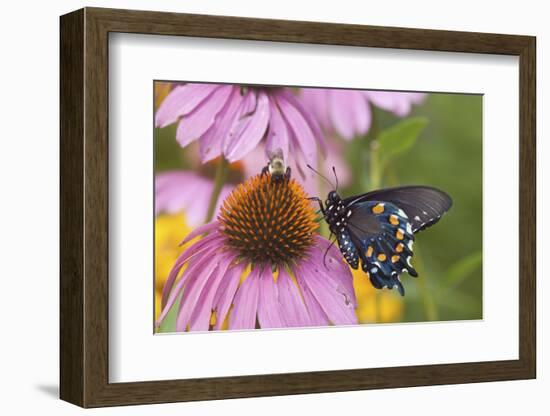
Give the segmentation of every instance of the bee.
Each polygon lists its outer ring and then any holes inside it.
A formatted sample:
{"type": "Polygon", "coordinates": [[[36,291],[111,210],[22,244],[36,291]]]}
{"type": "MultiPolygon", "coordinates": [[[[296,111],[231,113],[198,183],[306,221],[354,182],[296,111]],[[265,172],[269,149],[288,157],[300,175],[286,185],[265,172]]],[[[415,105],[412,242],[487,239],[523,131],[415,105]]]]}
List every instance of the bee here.
{"type": "Polygon", "coordinates": [[[262,175],[266,174],[270,174],[273,181],[289,180],[291,175],[291,169],[285,165],[283,154],[281,149],[277,149],[271,152],[268,152],[269,160],[266,166],[262,170],[262,175]]]}

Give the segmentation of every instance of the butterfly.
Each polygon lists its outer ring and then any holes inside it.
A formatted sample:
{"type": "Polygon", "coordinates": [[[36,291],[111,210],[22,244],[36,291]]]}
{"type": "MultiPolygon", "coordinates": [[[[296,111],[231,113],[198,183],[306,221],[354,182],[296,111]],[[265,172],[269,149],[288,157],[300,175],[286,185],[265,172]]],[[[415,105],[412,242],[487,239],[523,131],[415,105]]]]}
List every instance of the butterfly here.
{"type": "Polygon", "coordinates": [[[336,241],[345,260],[353,268],[357,270],[360,264],[373,286],[378,289],[387,288],[391,289],[396,288],[403,297],[405,292],[399,276],[405,272],[414,277],[419,276],[411,263],[415,234],[435,224],[452,207],[452,200],[448,194],[438,189],[428,186],[405,186],[375,190],[364,194],[343,198],[338,194],[336,185],[335,189],[329,193],[324,204],[320,197],[309,198],[318,202],[322,213],[331,233],[336,236],[336,241]]]}

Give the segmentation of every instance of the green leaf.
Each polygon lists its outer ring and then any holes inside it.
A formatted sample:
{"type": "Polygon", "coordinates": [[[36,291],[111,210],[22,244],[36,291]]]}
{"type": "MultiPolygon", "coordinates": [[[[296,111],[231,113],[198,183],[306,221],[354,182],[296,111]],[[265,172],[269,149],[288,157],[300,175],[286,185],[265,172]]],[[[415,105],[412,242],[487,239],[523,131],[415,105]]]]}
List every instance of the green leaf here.
{"type": "Polygon", "coordinates": [[[404,120],[380,132],[379,136],[377,140],[378,144],[378,150],[380,158],[380,164],[382,168],[392,159],[408,151],[414,144],[422,131],[428,123],[427,119],[423,117],[413,117],[404,120]]]}
{"type": "Polygon", "coordinates": [[[449,268],[440,282],[442,287],[444,287],[446,292],[452,288],[456,287],[469,277],[472,273],[480,267],[482,263],[482,251],[477,251],[468,255],[455,263],[449,268]]]}

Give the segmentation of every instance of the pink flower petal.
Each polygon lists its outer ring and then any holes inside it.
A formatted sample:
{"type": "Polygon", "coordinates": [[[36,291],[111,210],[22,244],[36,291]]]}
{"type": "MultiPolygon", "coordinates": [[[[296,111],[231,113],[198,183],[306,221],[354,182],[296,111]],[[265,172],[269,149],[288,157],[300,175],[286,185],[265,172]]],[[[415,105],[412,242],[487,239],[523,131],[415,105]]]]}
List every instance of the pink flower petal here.
{"type": "Polygon", "coordinates": [[[303,280],[331,322],[336,325],[357,324],[357,319],[354,306],[348,294],[343,287],[330,278],[330,273],[320,264],[304,261],[300,268],[300,274],[303,275],[303,280]]]}
{"type": "Polygon", "coordinates": [[[239,94],[240,98],[239,105],[229,119],[227,132],[222,137],[222,153],[225,155],[229,148],[234,145],[231,143],[237,138],[236,134],[241,129],[241,125],[246,122],[255,109],[257,101],[255,91],[250,90],[243,95],[239,94]]]}
{"type": "Polygon", "coordinates": [[[355,135],[365,135],[368,131],[370,129],[372,118],[371,108],[369,106],[367,102],[364,98],[360,93],[354,91],[354,93],[350,99],[353,104],[354,124],[355,135]]]}
{"type": "Polygon", "coordinates": [[[317,236],[316,243],[311,249],[309,258],[314,262],[321,265],[324,270],[323,272],[338,285],[342,285],[342,290],[338,290],[347,296],[353,305],[357,306],[354,287],[353,286],[353,277],[348,265],[343,261],[341,253],[337,247],[321,236],[317,236]],[[327,254],[326,261],[326,267],[323,261],[325,253],[329,246],[331,246],[327,254]]]}
{"type": "MultiPolygon", "coordinates": [[[[211,183],[211,187],[200,190],[204,193],[199,193],[195,194],[195,199],[188,207],[185,211],[185,213],[188,224],[196,226],[205,222],[207,213],[213,188],[213,183],[211,183]]],[[[226,197],[231,193],[234,188],[234,185],[224,185],[218,197],[214,214],[214,218],[216,218],[219,212],[221,205],[226,197]]]]}
{"type": "Polygon", "coordinates": [[[382,109],[388,111],[395,113],[397,111],[396,96],[398,93],[387,91],[366,91],[366,95],[373,104],[382,109]]]}
{"type": "Polygon", "coordinates": [[[180,246],[183,245],[192,240],[198,236],[216,230],[219,226],[219,222],[215,220],[211,222],[203,225],[195,229],[184,238],[179,244],[180,246]]]}
{"type": "Polygon", "coordinates": [[[191,112],[209,96],[220,84],[195,84],[191,83],[175,87],[163,101],[157,111],[155,117],[155,123],[156,127],[164,127],[177,121],[178,118],[191,112]]]}
{"type": "Polygon", "coordinates": [[[365,99],[360,91],[346,90],[330,90],[329,108],[331,120],[335,129],[341,137],[349,141],[356,136],[367,132],[370,126],[371,118],[370,110],[365,99]]]}
{"type": "MultiPolygon", "coordinates": [[[[197,261],[191,261],[189,266],[182,275],[174,288],[168,291],[163,290],[163,302],[162,311],[157,321],[158,326],[166,316],[183,290],[184,285],[185,285],[190,277],[194,275],[195,270],[203,266],[206,262],[210,261],[211,255],[215,254],[216,250],[218,250],[218,246],[216,245],[206,250],[204,256],[197,259],[197,261]],[[166,292],[167,298],[164,302],[164,296],[166,292]]],[[[181,265],[177,271],[181,270],[181,265]]],[[[174,285],[172,281],[170,286],[174,285]]],[[[165,285],[166,290],[167,285],[165,285]]]]}
{"type": "Polygon", "coordinates": [[[207,331],[210,325],[210,316],[215,309],[214,300],[221,283],[224,279],[227,271],[232,262],[237,258],[232,253],[223,253],[217,268],[214,273],[214,277],[209,280],[204,288],[198,301],[198,307],[194,310],[189,323],[189,329],[192,331],[207,331]]]}
{"type": "Polygon", "coordinates": [[[314,116],[303,104],[299,97],[295,96],[290,90],[284,89],[279,92],[280,95],[284,96],[289,103],[297,109],[304,118],[316,139],[320,147],[322,154],[326,156],[327,150],[327,145],[325,141],[324,136],[318,121],[314,116]]]}
{"type": "Polygon", "coordinates": [[[413,104],[417,104],[423,101],[426,95],[422,93],[395,92],[389,91],[365,91],[364,93],[373,104],[382,109],[392,112],[396,115],[402,117],[407,116],[410,112],[413,104]]]}
{"type": "Polygon", "coordinates": [[[226,103],[232,90],[232,86],[221,86],[215,90],[212,94],[190,113],[182,118],[179,123],[176,134],[176,138],[181,147],[185,147],[192,142],[199,139],[210,127],[214,123],[216,116],[226,103]]]}
{"type": "Polygon", "coordinates": [[[189,322],[189,331],[207,331],[210,327],[210,318],[214,309],[212,301],[228,267],[232,259],[229,259],[219,264],[213,275],[209,280],[202,292],[189,322]]]}
{"type": "Polygon", "coordinates": [[[300,91],[300,98],[306,108],[312,111],[321,124],[325,129],[329,129],[331,125],[328,109],[328,96],[329,90],[324,88],[302,88],[300,91]]]}
{"type": "Polygon", "coordinates": [[[259,288],[260,284],[259,277],[260,274],[259,267],[256,267],[244,281],[239,288],[234,299],[234,307],[229,318],[229,329],[254,329],[256,322],[256,315],[259,297],[259,288]]]}
{"type": "Polygon", "coordinates": [[[260,281],[259,285],[260,289],[258,307],[258,320],[261,328],[281,328],[286,326],[283,321],[281,314],[281,305],[279,302],[279,295],[278,286],[275,282],[271,271],[269,267],[265,267],[259,278],[260,281]]]}
{"type": "Polygon", "coordinates": [[[219,235],[212,235],[206,237],[185,250],[179,255],[168,276],[163,289],[161,304],[163,308],[166,304],[174,283],[184,264],[191,259],[205,251],[211,250],[213,245],[221,243],[222,239],[219,235]]]}
{"type": "Polygon", "coordinates": [[[222,326],[228,312],[233,302],[235,293],[238,287],[241,276],[245,267],[245,263],[240,263],[228,269],[224,278],[220,284],[216,293],[213,303],[216,310],[216,322],[214,329],[219,330],[222,326]]]}
{"type": "Polygon", "coordinates": [[[427,96],[427,94],[425,93],[414,93],[410,92],[412,93],[407,93],[409,98],[411,102],[415,104],[419,104],[423,102],[427,96]]]}
{"type": "Polygon", "coordinates": [[[202,258],[202,267],[191,270],[187,269],[184,273],[187,277],[188,281],[183,293],[178,310],[176,321],[176,331],[185,331],[192,312],[196,305],[202,289],[218,265],[221,256],[212,253],[212,255],[202,258]]]}
{"type": "Polygon", "coordinates": [[[329,320],[326,314],[323,310],[321,306],[305,282],[304,274],[302,272],[302,267],[298,267],[294,270],[294,274],[302,295],[305,304],[307,308],[310,319],[310,325],[315,326],[325,326],[329,324],[329,320]]]}
{"type": "Polygon", "coordinates": [[[233,139],[229,141],[227,146],[224,150],[225,157],[231,162],[236,161],[240,159],[254,148],[260,141],[264,135],[268,125],[270,115],[269,100],[266,94],[262,91],[258,95],[256,107],[252,114],[241,121],[239,127],[235,132],[233,139]]]}
{"type": "Polygon", "coordinates": [[[172,287],[178,275],[185,263],[201,255],[203,253],[207,253],[216,249],[224,240],[218,235],[209,235],[186,249],[179,255],[168,276],[163,289],[161,306],[164,307],[168,301],[168,297],[172,291],[172,287]]]}
{"type": "Polygon", "coordinates": [[[215,122],[207,132],[203,136],[200,141],[200,154],[201,162],[205,163],[221,155],[225,139],[229,134],[230,128],[236,116],[238,109],[242,102],[243,98],[238,87],[233,87],[231,95],[228,99],[223,109],[218,114],[215,122]]]}
{"type": "Polygon", "coordinates": [[[282,151],[285,161],[287,160],[289,151],[289,133],[285,122],[277,106],[276,101],[271,100],[270,111],[271,118],[270,116],[269,128],[266,140],[266,151],[269,158],[269,154],[275,152],[278,148],[282,151]]]}
{"type": "Polygon", "coordinates": [[[306,166],[308,162],[304,159],[304,155],[299,151],[298,146],[294,137],[294,135],[291,131],[290,137],[291,137],[289,144],[289,151],[293,156],[290,163],[291,166],[294,165],[293,171],[298,173],[303,180],[305,181],[308,175],[312,178],[315,176],[306,166]]]}
{"type": "Polygon", "coordinates": [[[220,280],[223,276],[229,264],[227,257],[222,254],[217,253],[203,269],[195,271],[196,278],[190,279],[186,286],[182,297],[175,328],[184,331],[189,324],[189,330],[193,330],[192,324],[193,318],[197,319],[195,329],[198,330],[207,330],[212,306],[211,302],[220,280]],[[210,289],[215,286],[214,290],[210,289]]]}
{"type": "MultiPolygon", "coordinates": [[[[192,172],[182,171],[168,171],[157,174],[155,181],[155,215],[165,212],[172,214],[184,211],[187,224],[195,227],[204,223],[210,200],[213,188],[213,182],[210,180],[192,172]]],[[[218,214],[221,203],[225,198],[233,189],[234,185],[224,185],[218,199],[215,212],[215,216],[218,214]]]]}
{"type": "Polygon", "coordinates": [[[290,131],[292,132],[292,141],[302,154],[306,162],[312,166],[317,166],[317,149],[316,140],[312,130],[302,114],[281,95],[277,95],[277,102],[290,131]]]}
{"type": "Polygon", "coordinates": [[[305,327],[310,325],[308,310],[303,302],[298,289],[291,279],[286,270],[281,269],[277,281],[280,305],[280,311],[283,321],[287,327],[305,327]]]}
{"type": "Polygon", "coordinates": [[[162,212],[175,213],[180,212],[187,209],[194,204],[197,195],[205,195],[204,199],[208,199],[208,196],[211,192],[213,185],[211,181],[192,172],[182,171],[165,171],[156,175],[155,180],[155,211],[157,215],[162,212]]]}

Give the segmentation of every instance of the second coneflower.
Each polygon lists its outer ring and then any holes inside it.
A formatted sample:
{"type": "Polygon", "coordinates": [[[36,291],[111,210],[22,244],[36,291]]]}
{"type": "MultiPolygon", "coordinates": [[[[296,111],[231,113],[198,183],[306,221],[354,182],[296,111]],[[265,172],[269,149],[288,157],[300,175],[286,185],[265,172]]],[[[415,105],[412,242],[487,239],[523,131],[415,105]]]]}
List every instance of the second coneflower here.
{"type": "Polygon", "coordinates": [[[294,180],[275,180],[267,174],[253,177],[236,188],[224,202],[217,220],[198,228],[185,238],[184,243],[204,234],[205,236],[186,249],[178,258],[168,277],[163,293],[162,310],[157,325],[161,322],[179,299],[176,322],[176,331],[203,331],[222,328],[223,322],[230,329],[272,328],[356,324],[356,303],[351,272],[341,259],[340,252],[316,232],[317,226],[315,213],[299,183],[294,180]],[[187,263],[187,267],[178,279],[181,270],[187,263]],[[326,262],[322,259],[327,250],[326,262]]]}

